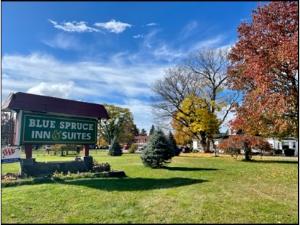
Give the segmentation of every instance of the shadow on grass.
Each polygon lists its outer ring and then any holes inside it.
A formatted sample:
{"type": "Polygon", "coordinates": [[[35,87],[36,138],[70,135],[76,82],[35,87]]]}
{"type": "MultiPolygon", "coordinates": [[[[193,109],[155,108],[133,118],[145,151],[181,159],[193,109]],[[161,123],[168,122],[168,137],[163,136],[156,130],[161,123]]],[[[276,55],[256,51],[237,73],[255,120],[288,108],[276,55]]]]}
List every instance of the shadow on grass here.
{"type": "Polygon", "coordinates": [[[220,169],[212,168],[205,168],[189,167],[163,167],[164,169],[178,171],[213,171],[218,170],[220,169]]]}
{"type": "Polygon", "coordinates": [[[33,185],[44,184],[49,183],[47,184],[55,183],[69,185],[75,185],[104,190],[111,191],[138,191],[158,189],[170,188],[189,185],[200,183],[207,182],[207,180],[198,179],[182,178],[174,177],[176,178],[82,178],[67,180],[63,180],[61,179],[55,180],[51,178],[43,177],[45,178],[35,178],[31,180],[26,180],[14,182],[2,183],[2,187],[11,187],[23,185],[33,185]]]}
{"type": "Polygon", "coordinates": [[[83,186],[91,188],[100,189],[110,191],[142,191],[158,189],[172,188],[200,183],[207,182],[207,180],[198,179],[180,178],[174,178],[135,178],[131,178],[115,179],[109,178],[101,179],[79,180],[73,180],[64,182],[64,184],[71,185],[76,185],[83,186]]]}
{"type": "Polygon", "coordinates": [[[249,161],[241,160],[245,162],[256,163],[273,163],[288,164],[298,164],[298,161],[294,161],[280,160],[253,160],[249,161]]]}

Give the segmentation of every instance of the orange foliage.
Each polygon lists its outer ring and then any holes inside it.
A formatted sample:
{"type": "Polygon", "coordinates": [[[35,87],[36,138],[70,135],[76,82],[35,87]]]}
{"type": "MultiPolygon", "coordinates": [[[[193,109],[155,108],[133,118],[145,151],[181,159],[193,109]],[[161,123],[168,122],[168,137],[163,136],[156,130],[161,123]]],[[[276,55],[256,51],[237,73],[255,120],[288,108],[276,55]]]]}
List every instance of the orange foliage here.
{"type": "Polygon", "coordinates": [[[258,8],[254,11],[251,23],[243,23],[238,27],[239,36],[239,40],[232,49],[229,55],[230,63],[228,70],[228,82],[233,89],[244,90],[245,94],[243,105],[237,108],[237,119],[232,122],[232,126],[237,129],[242,129],[248,133],[255,135],[259,134],[266,136],[285,136],[290,135],[297,136],[298,128],[298,25],[298,2],[294,1],[279,1],[270,3],[258,8]]]}
{"type": "Polygon", "coordinates": [[[226,151],[232,149],[242,149],[244,148],[244,144],[246,143],[248,147],[258,149],[265,151],[269,151],[272,149],[271,148],[270,144],[261,137],[254,136],[248,135],[232,135],[234,136],[230,136],[229,138],[222,141],[218,144],[218,147],[226,151]]]}

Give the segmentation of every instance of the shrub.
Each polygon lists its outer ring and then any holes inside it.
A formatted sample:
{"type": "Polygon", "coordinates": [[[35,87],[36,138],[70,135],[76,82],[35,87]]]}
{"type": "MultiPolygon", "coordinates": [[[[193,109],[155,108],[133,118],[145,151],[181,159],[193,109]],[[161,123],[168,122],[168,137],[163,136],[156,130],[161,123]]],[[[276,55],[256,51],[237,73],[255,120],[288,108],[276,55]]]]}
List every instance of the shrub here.
{"type": "Polygon", "coordinates": [[[80,152],[80,147],[74,144],[56,144],[52,146],[52,150],[53,150],[55,155],[59,152],[60,152],[60,156],[64,156],[65,154],[63,153],[66,153],[67,156],[69,153],[69,151],[76,152],[76,154],[79,154],[80,152]]]}
{"type": "Polygon", "coordinates": [[[72,173],[68,172],[67,174],[61,173],[63,172],[57,172],[57,171],[52,175],[52,179],[55,181],[60,181],[76,179],[81,178],[91,178],[95,177],[94,173],[90,172],[82,172],[72,173]]]}
{"type": "Polygon", "coordinates": [[[162,167],[165,163],[169,163],[169,161],[174,155],[172,149],[171,149],[168,141],[162,131],[158,130],[155,130],[153,134],[153,135],[150,136],[150,139],[145,149],[143,151],[142,149],[141,157],[143,164],[152,168],[158,168],[162,167]]]}
{"type": "Polygon", "coordinates": [[[112,144],[111,144],[109,149],[108,154],[112,156],[120,156],[122,155],[122,151],[121,147],[119,143],[116,139],[113,139],[112,144]]]}
{"type": "Polygon", "coordinates": [[[192,149],[192,153],[198,153],[200,151],[197,149],[192,149]]]}
{"type": "Polygon", "coordinates": [[[106,162],[107,163],[94,164],[92,171],[95,172],[99,172],[110,171],[111,169],[111,168],[110,164],[106,162]]]}
{"type": "Polygon", "coordinates": [[[131,153],[135,153],[137,151],[138,147],[138,145],[136,144],[132,144],[129,149],[128,152],[131,153]]]}

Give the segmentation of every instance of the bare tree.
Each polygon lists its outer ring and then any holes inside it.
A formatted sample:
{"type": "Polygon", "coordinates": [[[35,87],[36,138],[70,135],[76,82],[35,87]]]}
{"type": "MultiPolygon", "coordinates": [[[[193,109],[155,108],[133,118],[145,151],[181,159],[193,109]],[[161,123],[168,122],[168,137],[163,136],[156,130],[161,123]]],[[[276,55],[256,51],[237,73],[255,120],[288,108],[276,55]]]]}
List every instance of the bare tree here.
{"type": "MultiPolygon", "coordinates": [[[[176,119],[173,115],[179,111],[183,113],[180,108],[181,102],[189,95],[193,94],[205,100],[211,113],[217,113],[222,107],[222,117],[220,122],[220,126],[224,122],[228,114],[232,109],[238,98],[238,93],[227,90],[226,79],[227,81],[227,73],[226,73],[228,64],[227,57],[227,51],[223,49],[203,49],[189,56],[187,60],[183,64],[170,69],[166,71],[166,75],[163,79],[159,80],[153,85],[152,89],[157,96],[157,103],[153,105],[157,112],[163,120],[167,117],[176,119]]],[[[210,150],[210,141],[213,145],[213,139],[204,132],[196,133],[191,132],[195,138],[201,141],[202,147],[208,151],[210,150]]],[[[189,125],[187,121],[182,121],[181,119],[180,123],[188,128],[189,125]]]]}

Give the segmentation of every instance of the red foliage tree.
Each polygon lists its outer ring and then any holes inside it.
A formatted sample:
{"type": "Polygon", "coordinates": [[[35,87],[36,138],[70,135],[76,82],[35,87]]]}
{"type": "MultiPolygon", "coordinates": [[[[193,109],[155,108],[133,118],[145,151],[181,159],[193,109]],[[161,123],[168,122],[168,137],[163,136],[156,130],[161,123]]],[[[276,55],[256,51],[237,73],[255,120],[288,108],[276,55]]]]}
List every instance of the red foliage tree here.
{"type": "Polygon", "coordinates": [[[227,153],[234,154],[238,154],[238,152],[242,149],[244,150],[245,154],[245,160],[250,160],[251,150],[254,149],[259,149],[262,151],[268,151],[272,150],[270,144],[261,137],[254,136],[248,135],[234,135],[229,137],[229,138],[222,141],[218,144],[218,148],[222,149],[227,153]]]}
{"type": "Polygon", "coordinates": [[[237,129],[241,129],[248,133],[255,135],[274,136],[280,137],[289,135],[298,136],[298,29],[298,2],[279,1],[267,4],[254,10],[251,23],[241,23],[238,29],[239,35],[239,40],[232,49],[229,55],[230,65],[228,68],[228,82],[233,89],[244,91],[245,94],[242,106],[237,107],[237,118],[232,122],[232,126],[237,129]]]}

